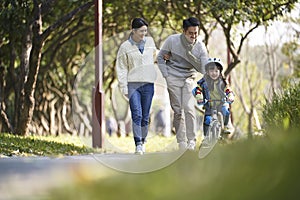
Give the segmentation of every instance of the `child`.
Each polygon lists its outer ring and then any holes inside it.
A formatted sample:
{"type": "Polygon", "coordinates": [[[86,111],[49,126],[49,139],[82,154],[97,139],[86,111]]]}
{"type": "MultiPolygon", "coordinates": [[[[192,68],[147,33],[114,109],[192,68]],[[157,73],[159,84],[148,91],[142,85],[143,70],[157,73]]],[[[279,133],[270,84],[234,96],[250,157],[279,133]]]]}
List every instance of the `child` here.
{"type": "MultiPolygon", "coordinates": [[[[222,75],[223,65],[219,58],[209,58],[205,66],[205,71],[206,73],[202,79],[197,82],[197,87],[194,88],[192,92],[197,101],[197,104],[201,104],[204,103],[204,100],[219,100],[226,99],[226,101],[222,102],[218,105],[217,110],[223,114],[224,120],[224,133],[231,134],[231,130],[228,125],[230,113],[229,107],[229,103],[232,103],[234,100],[234,95],[222,75]]],[[[212,112],[209,103],[204,105],[205,110],[203,127],[204,139],[207,135],[208,129],[210,123],[212,119],[212,112]]]]}

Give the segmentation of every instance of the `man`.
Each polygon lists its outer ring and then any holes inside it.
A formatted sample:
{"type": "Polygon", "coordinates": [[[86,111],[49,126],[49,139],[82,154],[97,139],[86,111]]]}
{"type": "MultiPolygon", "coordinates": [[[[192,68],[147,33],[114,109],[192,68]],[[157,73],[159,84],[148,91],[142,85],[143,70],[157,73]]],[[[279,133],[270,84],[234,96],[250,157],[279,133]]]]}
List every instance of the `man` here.
{"type": "Polygon", "coordinates": [[[162,47],[157,57],[158,65],[163,76],[166,80],[171,106],[174,112],[173,126],[175,128],[178,145],[180,149],[185,149],[194,150],[196,143],[196,131],[195,101],[191,92],[194,87],[194,81],[197,72],[204,74],[204,67],[208,58],[208,54],[205,45],[197,39],[199,32],[199,20],[191,16],[190,18],[183,20],[183,33],[169,36],[162,47]]]}

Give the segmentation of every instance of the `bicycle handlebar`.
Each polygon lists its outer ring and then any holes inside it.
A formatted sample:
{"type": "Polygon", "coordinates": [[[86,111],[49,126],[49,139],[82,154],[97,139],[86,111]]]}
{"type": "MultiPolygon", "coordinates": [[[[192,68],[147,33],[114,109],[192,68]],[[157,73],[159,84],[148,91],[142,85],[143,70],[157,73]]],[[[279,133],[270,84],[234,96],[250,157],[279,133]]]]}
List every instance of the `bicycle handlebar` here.
{"type": "Polygon", "coordinates": [[[199,105],[204,105],[208,103],[209,102],[220,102],[227,103],[231,104],[232,102],[226,100],[226,98],[224,98],[220,100],[214,99],[215,100],[209,99],[210,100],[204,99],[202,103],[198,104],[199,105]]]}

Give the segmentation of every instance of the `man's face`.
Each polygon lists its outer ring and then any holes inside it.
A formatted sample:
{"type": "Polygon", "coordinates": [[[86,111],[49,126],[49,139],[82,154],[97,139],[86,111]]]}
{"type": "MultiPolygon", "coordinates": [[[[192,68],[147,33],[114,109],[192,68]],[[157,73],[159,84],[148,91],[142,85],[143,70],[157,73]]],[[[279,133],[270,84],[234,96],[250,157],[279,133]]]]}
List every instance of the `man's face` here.
{"type": "Polygon", "coordinates": [[[199,27],[197,26],[190,26],[192,27],[188,27],[188,29],[184,31],[184,34],[186,38],[190,43],[194,43],[195,42],[197,37],[198,37],[199,27]]]}

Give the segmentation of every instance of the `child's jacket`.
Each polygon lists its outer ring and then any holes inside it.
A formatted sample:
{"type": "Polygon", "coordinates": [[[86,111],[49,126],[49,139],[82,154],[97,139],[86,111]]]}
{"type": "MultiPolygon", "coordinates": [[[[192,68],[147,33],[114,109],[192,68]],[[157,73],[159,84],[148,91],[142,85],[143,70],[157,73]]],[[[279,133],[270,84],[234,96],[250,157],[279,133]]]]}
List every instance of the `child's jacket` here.
{"type": "Polygon", "coordinates": [[[205,76],[197,82],[197,86],[193,89],[193,94],[197,101],[197,102],[201,101],[201,103],[204,99],[209,100],[216,99],[221,100],[225,98],[228,100],[233,102],[234,98],[234,94],[230,87],[227,85],[225,81],[224,81],[220,78],[219,80],[215,81],[211,80],[208,76],[205,76]]]}

